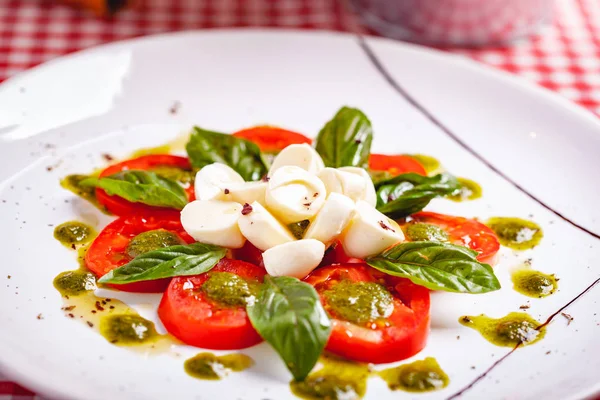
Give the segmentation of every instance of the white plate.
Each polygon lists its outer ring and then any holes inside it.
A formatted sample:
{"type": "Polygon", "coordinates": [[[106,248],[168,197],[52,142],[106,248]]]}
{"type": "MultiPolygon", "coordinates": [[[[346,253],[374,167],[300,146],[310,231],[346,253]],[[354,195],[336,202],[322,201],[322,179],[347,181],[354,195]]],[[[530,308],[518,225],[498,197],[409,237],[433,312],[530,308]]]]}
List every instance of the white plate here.
{"type": "MultiPolygon", "coordinates": [[[[504,287],[500,292],[478,295],[433,294],[432,330],[428,346],[413,359],[435,356],[452,381],[446,389],[413,398],[447,398],[470,384],[511,350],[494,346],[457,322],[459,315],[482,313],[501,317],[530,300],[530,314],[541,322],[576,297],[598,277],[599,239],[572,224],[600,234],[600,193],[597,174],[600,169],[600,125],[595,117],[551,93],[452,55],[381,39],[367,38],[366,43],[380,64],[379,69],[356,37],[349,35],[276,31],[214,31],[151,37],[99,47],[59,59],[7,81],[0,88],[0,180],[3,261],[0,266],[0,362],[5,373],[43,394],[59,398],[98,399],[215,399],[289,399],[288,374],[265,343],[245,351],[257,360],[257,366],[216,383],[192,379],[183,372],[183,360],[199,350],[182,346],[176,350],[182,357],[167,354],[148,357],[111,345],[92,330],[63,316],[60,296],[51,285],[57,273],[76,267],[73,254],[53,239],[50,225],[77,218],[98,217],[98,229],[109,220],[58,186],[58,179],[68,173],[89,171],[104,164],[102,152],[122,157],[136,148],[164,143],[196,124],[225,132],[265,122],[314,135],[342,104],[362,108],[371,119],[375,130],[374,151],[393,153],[416,152],[436,155],[452,173],[474,179],[483,185],[484,199],[465,203],[434,201],[428,209],[468,216],[516,216],[535,219],[545,230],[545,238],[535,250],[518,253],[503,249],[496,271],[504,287]],[[544,300],[527,299],[511,289],[510,269],[530,257],[534,268],[560,276],[560,291],[544,300]],[[380,67],[408,93],[408,98],[387,80],[380,67]],[[175,115],[169,111],[175,101],[182,105],[175,115]],[[58,164],[50,173],[45,167],[58,164]]],[[[567,308],[575,320],[570,324],[559,314],[549,326],[547,336],[540,343],[515,351],[463,394],[463,398],[576,399],[594,394],[599,388],[600,351],[598,305],[600,290],[596,286],[567,308]]],[[[365,399],[410,398],[408,393],[390,392],[382,381],[371,378],[365,399]]],[[[142,314],[155,320],[152,296],[130,296],[135,304],[142,305],[142,314]]]]}

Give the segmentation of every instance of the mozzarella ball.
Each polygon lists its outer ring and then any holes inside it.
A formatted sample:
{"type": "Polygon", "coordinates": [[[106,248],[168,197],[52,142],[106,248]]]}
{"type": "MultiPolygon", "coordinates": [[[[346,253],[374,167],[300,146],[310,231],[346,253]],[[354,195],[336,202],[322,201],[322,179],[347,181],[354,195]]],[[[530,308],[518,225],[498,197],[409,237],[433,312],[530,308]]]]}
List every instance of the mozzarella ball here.
{"type": "Polygon", "coordinates": [[[286,224],[294,223],[302,220],[311,219],[316,215],[323,205],[327,195],[325,187],[322,181],[314,175],[296,166],[283,166],[277,170],[269,180],[265,198],[267,208],[281,221],[286,224]]]}
{"type": "Polygon", "coordinates": [[[263,251],[267,250],[275,246],[296,240],[289,230],[282,224],[266,209],[259,202],[255,202],[250,205],[245,207],[246,211],[239,217],[238,224],[242,233],[254,246],[263,251]]]}
{"type": "Polygon", "coordinates": [[[265,193],[268,185],[266,182],[258,181],[256,182],[251,182],[235,183],[228,185],[225,191],[227,194],[229,200],[244,204],[246,203],[251,204],[254,202],[258,202],[264,205],[265,203],[265,193]]]}
{"type": "Polygon", "coordinates": [[[187,204],[181,212],[181,223],[186,232],[198,242],[232,248],[241,248],[244,244],[246,240],[239,229],[238,220],[241,215],[242,205],[238,203],[214,200],[197,200],[187,204]]]}
{"type": "Polygon", "coordinates": [[[346,172],[362,177],[364,184],[364,196],[360,199],[365,201],[374,207],[376,206],[377,197],[374,185],[370,175],[364,168],[354,167],[342,167],[338,169],[343,172],[346,172]]]}
{"type": "Polygon", "coordinates": [[[296,166],[305,170],[311,173],[316,174],[324,168],[324,164],[319,154],[308,144],[292,144],[283,149],[274,159],[269,171],[269,176],[272,176],[275,171],[284,166],[296,166]]]}
{"type": "Polygon", "coordinates": [[[225,192],[229,185],[236,184],[244,183],[244,179],[237,172],[227,165],[220,163],[214,163],[206,166],[197,172],[194,185],[196,200],[229,200],[225,192]]]}
{"type": "Polygon", "coordinates": [[[331,244],[342,232],[353,216],[355,211],[355,203],[348,197],[338,193],[330,193],[324,205],[309,226],[304,236],[304,239],[315,239],[321,241],[327,246],[331,244]]]}
{"type": "Polygon", "coordinates": [[[363,200],[374,206],[376,203],[376,196],[373,183],[367,172],[363,168],[348,167],[336,168],[326,168],[317,175],[323,182],[328,193],[334,192],[342,194],[348,197],[354,201],[363,200]]]}
{"type": "Polygon", "coordinates": [[[273,276],[290,276],[302,279],[318,266],[323,258],[325,250],[325,246],[322,242],[312,239],[303,239],[279,245],[271,248],[263,253],[263,259],[265,268],[268,273],[273,276]]]}
{"type": "Polygon", "coordinates": [[[365,201],[360,200],[356,204],[356,211],[355,215],[341,236],[341,242],[345,253],[350,257],[363,259],[367,257],[379,254],[384,250],[398,243],[404,241],[404,235],[401,229],[396,222],[388,218],[365,201]]]}

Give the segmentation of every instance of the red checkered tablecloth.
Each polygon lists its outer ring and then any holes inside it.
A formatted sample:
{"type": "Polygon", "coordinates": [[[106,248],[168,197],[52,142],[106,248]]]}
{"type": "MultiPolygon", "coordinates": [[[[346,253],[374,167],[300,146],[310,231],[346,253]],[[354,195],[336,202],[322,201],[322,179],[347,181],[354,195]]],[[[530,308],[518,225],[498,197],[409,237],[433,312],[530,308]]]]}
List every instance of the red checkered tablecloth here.
{"type": "MultiPolygon", "coordinates": [[[[362,26],[357,16],[346,7],[342,0],[141,0],[142,6],[134,10],[127,10],[110,19],[104,19],[45,0],[0,0],[0,81],[28,68],[61,55],[107,42],[163,32],[206,28],[255,26],[334,30],[370,34],[374,33],[362,26]]],[[[506,48],[474,49],[452,49],[448,50],[514,73],[557,92],[600,115],[600,0],[557,0],[554,24],[546,27],[535,37],[521,40],[506,48]]],[[[32,399],[34,394],[3,378],[0,372],[0,400],[32,399]]]]}

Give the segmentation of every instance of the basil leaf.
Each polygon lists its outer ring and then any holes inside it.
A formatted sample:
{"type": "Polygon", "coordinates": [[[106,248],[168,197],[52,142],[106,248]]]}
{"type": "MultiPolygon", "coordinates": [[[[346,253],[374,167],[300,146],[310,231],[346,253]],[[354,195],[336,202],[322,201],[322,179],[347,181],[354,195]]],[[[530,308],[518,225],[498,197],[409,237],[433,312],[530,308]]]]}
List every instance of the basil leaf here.
{"type": "Polygon", "coordinates": [[[152,206],[181,209],[187,204],[188,200],[185,191],[177,182],[160,176],[152,172],[141,170],[127,170],[107,177],[97,178],[89,178],[84,180],[79,184],[82,186],[92,186],[103,189],[109,195],[116,195],[128,201],[146,204],[152,206]]]}
{"type": "Polygon", "coordinates": [[[273,277],[267,275],[255,302],[247,307],[248,315],[253,326],[264,339],[277,351],[296,380],[302,380],[307,376],[317,362],[329,337],[331,330],[331,324],[316,291],[312,286],[293,277],[273,277]]]}
{"type": "Polygon", "coordinates": [[[347,166],[351,166],[367,168],[371,145],[373,137],[371,123],[364,113],[357,109],[347,107],[343,107],[337,113],[321,130],[316,138],[315,145],[316,150],[323,159],[325,166],[335,168],[347,166]]]}
{"type": "Polygon", "coordinates": [[[499,282],[490,266],[479,262],[476,258],[478,253],[465,247],[447,243],[421,241],[401,243],[376,256],[370,257],[365,260],[369,265],[385,273],[395,276],[406,278],[417,284],[433,290],[440,290],[452,292],[471,293],[484,293],[497,290],[501,287],[499,282]]]}
{"type": "Polygon", "coordinates": [[[209,164],[217,162],[225,164],[229,166],[239,173],[246,181],[257,181],[267,174],[267,163],[258,146],[253,142],[226,134],[205,130],[198,127],[194,127],[194,131],[186,145],[186,149],[192,165],[196,168],[201,168],[209,164]]]}
{"type": "Polygon", "coordinates": [[[390,218],[395,219],[401,218],[422,210],[434,198],[453,194],[460,189],[460,185],[454,176],[447,174],[440,174],[430,177],[424,176],[414,173],[406,173],[388,179],[376,182],[375,184],[377,195],[377,210],[383,213],[390,218]]]}
{"type": "Polygon", "coordinates": [[[111,271],[100,278],[98,282],[103,283],[120,284],[143,281],[153,280],[178,276],[196,275],[209,271],[225,256],[227,249],[217,246],[199,243],[193,243],[189,245],[178,245],[167,247],[141,254],[125,265],[111,271]]]}

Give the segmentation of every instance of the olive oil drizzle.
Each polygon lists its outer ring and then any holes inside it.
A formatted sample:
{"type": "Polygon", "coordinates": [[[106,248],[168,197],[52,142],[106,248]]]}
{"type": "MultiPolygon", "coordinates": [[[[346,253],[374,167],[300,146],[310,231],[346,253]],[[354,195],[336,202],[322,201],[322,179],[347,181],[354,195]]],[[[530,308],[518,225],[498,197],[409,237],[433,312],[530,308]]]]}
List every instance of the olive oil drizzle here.
{"type": "Polygon", "coordinates": [[[524,267],[517,269],[510,275],[513,283],[513,288],[518,292],[529,297],[536,298],[542,298],[554,294],[558,288],[558,281],[554,274],[547,274],[531,269],[528,263],[524,267]]]}
{"type": "Polygon", "coordinates": [[[518,345],[530,345],[537,342],[543,338],[545,334],[545,330],[538,321],[532,318],[529,314],[513,312],[501,318],[491,318],[484,315],[476,316],[464,316],[459,319],[460,324],[476,330],[489,342],[498,346],[511,347],[518,345]]]}
{"type": "Polygon", "coordinates": [[[401,390],[414,393],[435,391],[445,388],[449,383],[449,378],[433,357],[428,357],[423,360],[418,360],[411,363],[404,364],[375,373],[386,382],[391,390],[401,390]]]}
{"type": "Polygon", "coordinates": [[[202,352],[184,362],[184,369],[188,375],[198,379],[209,380],[220,380],[224,378],[232,372],[240,372],[249,368],[254,364],[254,360],[250,357],[244,354],[229,354],[220,356],[207,352],[202,352]]]}

